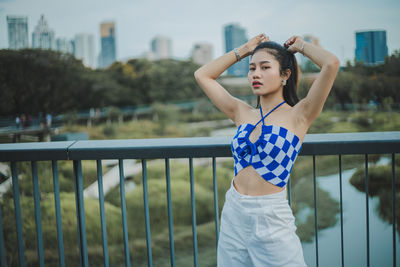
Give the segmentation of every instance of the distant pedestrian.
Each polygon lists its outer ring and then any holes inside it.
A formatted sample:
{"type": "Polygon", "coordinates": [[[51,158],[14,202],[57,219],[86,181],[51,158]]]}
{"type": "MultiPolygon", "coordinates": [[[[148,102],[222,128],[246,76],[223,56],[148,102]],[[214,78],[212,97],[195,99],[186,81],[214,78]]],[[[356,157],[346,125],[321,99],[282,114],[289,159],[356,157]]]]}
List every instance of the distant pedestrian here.
{"type": "Polygon", "coordinates": [[[52,115],[49,113],[47,113],[46,116],[46,125],[49,129],[51,127],[52,121],[52,115]]]}
{"type": "Polygon", "coordinates": [[[25,114],[22,114],[21,117],[21,124],[23,129],[26,128],[27,124],[27,122],[25,114]]]}
{"type": "Polygon", "coordinates": [[[15,120],[16,128],[19,129],[21,128],[21,120],[19,116],[17,116],[15,120]]]}

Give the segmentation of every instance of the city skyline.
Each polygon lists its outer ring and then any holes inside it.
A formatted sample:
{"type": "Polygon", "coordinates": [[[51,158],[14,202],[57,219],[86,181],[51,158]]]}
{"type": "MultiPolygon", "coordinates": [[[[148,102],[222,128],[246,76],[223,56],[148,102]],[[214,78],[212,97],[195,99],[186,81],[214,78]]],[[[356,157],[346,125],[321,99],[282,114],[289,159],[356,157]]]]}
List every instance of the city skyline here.
{"type": "MultiPolygon", "coordinates": [[[[365,30],[385,30],[387,34],[387,42],[389,54],[400,47],[400,37],[397,33],[400,25],[397,14],[400,9],[400,3],[392,0],[387,0],[377,3],[370,1],[340,1],[333,3],[323,3],[314,0],[301,3],[293,1],[283,3],[276,1],[266,3],[260,0],[255,1],[250,5],[244,6],[237,1],[229,1],[194,3],[174,0],[168,3],[168,9],[162,8],[165,3],[158,1],[151,1],[139,3],[133,3],[123,0],[118,4],[102,1],[98,2],[92,1],[78,2],[73,0],[69,2],[57,1],[56,6],[52,0],[37,0],[34,5],[26,0],[0,0],[0,28],[7,28],[6,15],[27,16],[29,36],[42,13],[46,18],[50,26],[55,32],[56,38],[65,38],[72,39],[74,35],[80,32],[87,32],[94,35],[96,56],[100,51],[100,39],[98,28],[101,22],[107,20],[115,21],[118,26],[117,45],[118,56],[116,60],[125,60],[131,57],[140,57],[149,49],[152,38],[160,34],[168,37],[174,42],[172,54],[177,58],[189,58],[194,45],[199,42],[206,42],[212,44],[214,48],[214,59],[224,53],[224,44],[223,27],[232,23],[236,23],[247,30],[248,39],[261,32],[266,33],[272,40],[282,43],[293,35],[302,35],[310,34],[319,39],[322,46],[337,55],[341,59],[342,65],[347,60],[353,60],[355,48],[355,32],[365,30]],[[163,10],[168,10],[154,17],[154,7],[163,10]]],[[[7,31],[0,31],[0,48],[8,48],[7,31]]]]}

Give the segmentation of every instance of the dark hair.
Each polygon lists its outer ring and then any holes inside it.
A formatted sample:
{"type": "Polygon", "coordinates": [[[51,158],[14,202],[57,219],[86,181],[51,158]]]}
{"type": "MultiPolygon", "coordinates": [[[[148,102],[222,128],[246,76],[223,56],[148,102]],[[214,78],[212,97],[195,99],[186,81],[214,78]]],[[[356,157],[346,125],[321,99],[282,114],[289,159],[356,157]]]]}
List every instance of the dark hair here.
{"type": "MultiPolygon", "coordinates": [[[[283,98],[290,106],[294,106],[299,100],[297,93],[299,70],[296,58],[295,58],[294,54],[289,51],[283,46],[273,41],[269,41],[260,43],[253,51],[251,55],[253,56],[258,50],[265,49],[276,58],[280,65],[280,74],[284,75],[286,70],[290,68],[291,74],[286,84],[283,88],[283,98]]],[[[258,95],[257,100],[257,109],[260,103],[260,98],[258,95]]]]}

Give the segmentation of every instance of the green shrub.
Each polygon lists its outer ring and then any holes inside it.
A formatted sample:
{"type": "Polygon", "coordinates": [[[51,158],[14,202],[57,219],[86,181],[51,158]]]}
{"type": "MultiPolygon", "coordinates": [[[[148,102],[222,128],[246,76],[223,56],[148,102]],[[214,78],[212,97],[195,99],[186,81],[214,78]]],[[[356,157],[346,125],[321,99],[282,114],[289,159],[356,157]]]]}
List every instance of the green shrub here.
{"type": "MultiPolygon", "coordinates": [[[[75,197],[74,193],[61,193],[60,195],[63,237],[67,265],[72,265],[79,264],[79,259],[77,225],[75,197]]],[[[41,193],[41,220],[43,235],[43,241],[45,253],[45,261],[50,265],[58,265],[58,246],[54,202],[54,195],[41,193]]],[[[100,224],[99,205],[97,199],[84,199],[87,243],[89,248],[89,261],[95,261],[99,258],[102,258],[103,253],[100,248],[102,240],[100,224]]],[[[36,240],[36,225],[34,217],[34,206],[32,197],[25,196],[21,196],[21,213],[23,229],[24,246],[26,253],[26,262],[30,265],[37,265],[36,240]]],[[[18,255],[13,201],[5,201],[2,203],[3,209],[3,222],[7,222],[7,224],[3,224],[7,261],[11,267],[17,261],[18,255]]],[[[105,203],[106,220],[107,228],[107,236],[109,244],[120,244],[123,242],[121,230],[121,211],[115,206],[105,203]]],[[[114,257],[119,257],[119,255],[110,255],[111,261],[114,261],[114,257]]]]}
{"type": "Polygon", "coordinates": [[[109,138],[113,138],[115,136],[116,132],[116,131],[114,126],[110,124],[111,125],[105,125],[103,128],[102,132],[105,136],[109,138]]]}
{"type": "MultiPolygon", "coordinates": [[[[159,180],[148,180],[148,187],[149,208],[150,216],[150,222],[152,233],[157,234],[168,228],[168,222],[166,194],[166,185],[165,181],[159,180]]],[[[174,225],[191,225],[192,221],[190,198],[190,183],[182,180],[173,180],[171,187],[171,196],[174,225]]],[[[129,228],[130,235],[139,238],[143,238],[145,234],[143,195],[143,190],[140,188],[131,192],[126,195],[129,225],[135,226],[129,228]]],[[[197,183],[194,185],[195,189],[196,213],[197,223],[200,224],[211,221],[214,215],[213,204],[213,194],[197,183]]]]}

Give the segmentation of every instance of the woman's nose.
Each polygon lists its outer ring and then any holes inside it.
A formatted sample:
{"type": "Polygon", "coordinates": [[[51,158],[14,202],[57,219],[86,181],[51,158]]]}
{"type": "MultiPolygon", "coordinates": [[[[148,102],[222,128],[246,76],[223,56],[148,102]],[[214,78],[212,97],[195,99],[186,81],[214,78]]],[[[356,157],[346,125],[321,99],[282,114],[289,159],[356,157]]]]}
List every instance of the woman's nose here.
{"type": "Polygon", "coordinates": [[[260,77],[260,73],[258,69],[255,69],[253,72],[252,76],[254,77],[252,78],[259,78],[260,77]]]}

